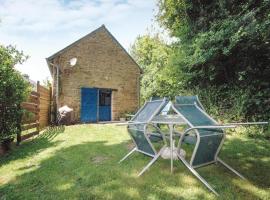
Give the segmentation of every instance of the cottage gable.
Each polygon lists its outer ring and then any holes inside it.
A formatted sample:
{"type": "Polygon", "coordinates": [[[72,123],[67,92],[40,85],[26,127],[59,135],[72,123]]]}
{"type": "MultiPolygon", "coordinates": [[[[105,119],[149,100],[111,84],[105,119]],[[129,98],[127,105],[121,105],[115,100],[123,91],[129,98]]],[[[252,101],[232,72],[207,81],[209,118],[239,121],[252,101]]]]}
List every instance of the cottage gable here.
{"type": "MultiPolygon", "coordinates": [[[[140,73],[142,73],[142,69],[140,67],[136,62],[125,49],[110,32],[105,26],[106,25],[102,25],[102,26],[76,41],[59,51],[50,56],[51,57],[46,58],[47,63],[51,73],[52,75],[52,70],[53,66],[49,63],[59,62],[58,61],[62,56],[64,60],[66,54],[72,54],[73,52],[74,58],[78,53],[75,52],[82,51],[89,51],[87,52],[94,54],[92,55],[97,55],[102,52],[102,53],[107,54],[105,53],[112,54],[118,54],[114,51],[119,51],[118,53],[121,52],[122,56],[126,56],[134,65],[134,67],[138,68],[140,73]],[[106,50],[107,52],[101,50],[105,48],[106,50]],[[104,48],[99,48],[103,46],[104,48]]],[[[67,65],[59,67],[63,68],[67,65]]]]}
{"type": "MultiPolygon", "coordinates": [[[[139,104],[139,83],[140,75],[142,71],[138,65],[107,29],[104,25],[82,38],[56,53],[46,59],[53,78],[53,96],[55,100],[59,104],[58,107],[66,105],[74,109],[74,120],[81,120],[83,99],[82,96],[82,90],[85,88],[97,88],[101,91],[102,88],[112,92],[111,95],[111,120],[116,120],[125,112],[136,110],[139,104]],[[75,66],[71,67],[68,61],[72,58],[77,58],[77,62],[75,66]],[[57,67],[59,68],[58,77],[57,76],[57,67]],[[57,79],[59,83],[57,86],[57,79]],[[57,95],[57,88],[59,92],[57,95]]],[[[87,89],[83,91],[88,91],[87,89]]]]}

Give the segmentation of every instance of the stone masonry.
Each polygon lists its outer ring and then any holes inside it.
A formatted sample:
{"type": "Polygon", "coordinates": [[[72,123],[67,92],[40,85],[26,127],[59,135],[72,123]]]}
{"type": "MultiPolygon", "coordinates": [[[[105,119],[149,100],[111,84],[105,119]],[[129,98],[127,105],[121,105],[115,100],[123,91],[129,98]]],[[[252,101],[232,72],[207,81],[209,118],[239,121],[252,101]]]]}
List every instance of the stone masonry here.
{"type": "Polygon", "coordinates": [[[75,122],[80,120],[81,94],[81,87],[98,88],[106,88],[113,89],[112,96],[112,120],[118,120],[121,114],[125,112],[135,111],[139,105],[139,80],[141,72],[140,68],[111,34],[104,25],[86,36],[57,53],[47,59],[53,79],[53,95],[55,98],[56,84],[56,68],[52,67],[49,63],[52,63],[59,66],[60,71],[59,82],[59,106],[67,105],[74,109],[72,118],[75,122]],[[77,58],[77,63],[73,68],[69,64],[69,60],[75,57],[77,58]]]}

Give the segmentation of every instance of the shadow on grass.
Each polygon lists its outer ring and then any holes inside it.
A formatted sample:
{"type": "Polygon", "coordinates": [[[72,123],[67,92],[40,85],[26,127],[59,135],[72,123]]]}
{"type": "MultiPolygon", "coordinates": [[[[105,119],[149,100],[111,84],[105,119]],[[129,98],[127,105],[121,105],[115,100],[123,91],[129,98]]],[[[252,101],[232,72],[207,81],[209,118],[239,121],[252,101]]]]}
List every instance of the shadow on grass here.
{"type": "Polygon", "coordinates": [[[255,185],[266,189],[270,187],[270,172],[269,174],[270,166],[270,161],[269,157],[270,151],[270,144],[267,140],[257,139],[234,138],[226,141],[221,151],[221,158],[235,169],[243,175],[250,181],[255,185]]]}
{"type": "Polygon", "coordinates": [[[56,137],[59,133],[63,133],[65,131],[65,127],[63,126],[59,126],[57,127],[49,127],[45,129],[42,133],[32,139],[29,139],[21,143],[20,146],[14,146],[14,148],[7,154],[1,157],[0,158],[0,166],[6,164],[7,164],[12,161],[19,159],[24,159],[22,158],[28,157],[41,151],[49,147],[55,146],[61,142],[57,141],[59,142],[52,142],[52,139],[56,137]]]}
{"type": "Polygon", "coordinates": [[[53,139],[59,134],[64,132],[65,130],[65,126],[63,125],[59,125],[61,126],[50,126],[45,129],[42,133],[42,134],[39,135],[38,138],[43,138],[48,140],[49,141],[53,139]]]}
{"type": "MultiPolygon", "coordinates": [[[[0,187],[0,196],[2,195],[7,199],[37,199],[35,198],[49,199],[53,197],[56,199],[145,199],[146,197],[157,196],[158,199],[179,199],[178,195],[168,192],[164,190],[164,182],[159,178],[165,178],[169,173],[164,173],[167,175],[147,176],[139,178],[137,176],[138,171],[149,161],[149,158],[137,154],[126,162],[120,165],[118,161],[126,149],[123,149],[123,144],[107,145],[105,141],[99,142],[89,142],[69,147],[56,152],[52,157],[42,162],[37,169],[27,172],[20,176],[14,181],[0,187]]],[[[179,180],[173,179],[166,183],[166,187],[175,186],[180,184],[179,180]]],[[[201,198],[205,197],[202,189],[195,196],[201,198]]],[[[155,172],[158,169],[153,168],[155,172]]]]}
{"type": "MultiPolygon", "coordinates": [[[[196,180],[186,168],[178,162],[175,162],[176,169],[174,175],[170,174],[168,160],[159,160],[141,177],[137,177],[138,172],[149,162],[149,158],[140,154],[136,153],[119,165],[118,162],[127,151],[128,143],[115,144],[109,145],[106,140],[96,142],[87,142],[58,150],[47,159],[41,162],[37,168],[31,171],[27,171],[15,180],[4,185],[0,186],[0,195],[7,199],[36,199],[40,198],[45,199],[215,199],[216,197],[207,190],[200,182],[196,180]]],[[[222,168],[214,166],[200,170],[210,184],[217,185],[216,189],[221,195],[220,199],[259,199],[258,196],[234,183],[233,178],[228,173],[224,173],[227,169],[222,168]]],[[[224,158],[235,145],[235,140],[226,144],[224,158]]],[[[249,179],[253,173],[253,167],[245,169],[249,179]]],[[[236,163],[242,163],[236,159],[236,163]]],[[[243,167],[240,171],[244,171],[243,167]]]]}

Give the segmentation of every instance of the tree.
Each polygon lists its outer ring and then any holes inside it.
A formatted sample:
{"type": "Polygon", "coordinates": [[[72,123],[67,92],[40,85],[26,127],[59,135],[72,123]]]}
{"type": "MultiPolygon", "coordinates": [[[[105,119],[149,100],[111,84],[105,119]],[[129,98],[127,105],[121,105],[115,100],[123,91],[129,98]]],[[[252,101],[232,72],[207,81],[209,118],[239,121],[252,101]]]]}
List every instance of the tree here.
{"type": "Polygon", "coordinates": [[[141,96],[143,101],[147,100],[153,96],[166,96],[167,94],[166,89],[171,85],[170,80],[167,79],[166,72],[166,68],[168,60],[168,57],[171,51],[171,48],[164,41],[158,33],[152,36],[149,34],[146,35],[137,37],[137,38],[131,48],[131,54],[139,65],[140,65],[143,71],[143,75],[141,81],[141,96]]]}
{"type": "Polygon", "coordinates": [[[48,89],[50,89],[51,85],[52,87],[51,79],[50,81],[49,77],[47,77],[43,80],[42,81],[42,85],[48,89]]]}
{"type": "Polygon", "coordinates": [[[213,96],[212,103],[219,105],[224,108],[232,107],[238,100],[240,94],[242,104],[239,108],[243,116],[248,119],[254,116],[257,119],[264,119],[268,120],[270,116],[270,67],[269,63],[270,57],[270,0],[246,1],[236,0],[228,1],[174,0],[159,0],[159,13],[156,17],[162,26],[169,30],[171,35],[179,39],[174,45],[173,55],[170,60],[169,65],[180,74],[184,88],[203,92],[203,98],[207,98],[213,96]]]}
{"type": "Polygon", "coordinates": [[[25,100],[28,95],[29,88],[29,84],[24,79],[22,76],[14,67],[15,64],[24,62],[27,58],[22,52],[18,51],[15,47],[11,46],[7,46],[7,47],[0,45],[0,114],[0,143],[5,140],[14,136],[21,130],[20,126],[22,114],[22,110],[19,105],[25,100]]]}

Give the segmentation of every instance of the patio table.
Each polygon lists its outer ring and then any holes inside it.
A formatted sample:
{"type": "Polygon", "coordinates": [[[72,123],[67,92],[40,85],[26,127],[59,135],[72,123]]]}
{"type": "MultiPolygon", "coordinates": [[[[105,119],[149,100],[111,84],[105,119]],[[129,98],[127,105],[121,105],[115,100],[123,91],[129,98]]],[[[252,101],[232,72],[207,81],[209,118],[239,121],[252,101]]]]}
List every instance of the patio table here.
{"type": "Polygon", "coordinates": [[[185,125],[187,124],[181,116],[177,115],[157,115],[159,116],[155,116],[151,121],[151,123],[156,124],[162,124],[167,125],[169,129],[170,139],[170,149],[171,167],[171,173],[173,173],[173,154],[174,142],[173,138],[174,128],[175,125],[185,125]]]}

